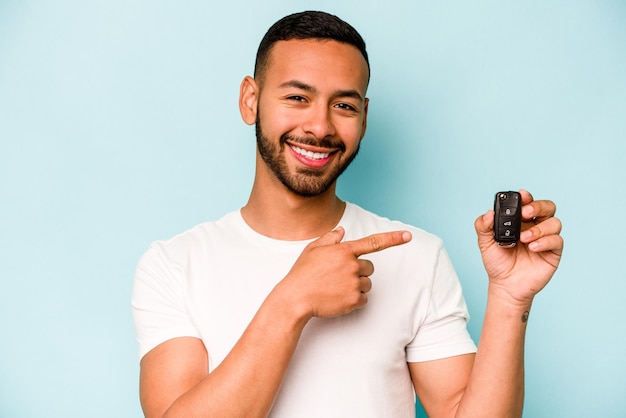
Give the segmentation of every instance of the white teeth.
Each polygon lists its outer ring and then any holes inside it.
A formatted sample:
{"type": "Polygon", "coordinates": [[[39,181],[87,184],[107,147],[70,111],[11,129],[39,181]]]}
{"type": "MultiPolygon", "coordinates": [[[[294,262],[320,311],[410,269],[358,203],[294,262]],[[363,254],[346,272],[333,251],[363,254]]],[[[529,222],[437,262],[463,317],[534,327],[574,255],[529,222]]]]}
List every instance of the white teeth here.
{"type": "Polygon", "coordinates": [[[329,153],[323,153],[308,151],[292,145],[292,149],[299,154],[313,160],[318,160],[326,158],[331,154],[329,153]]]}

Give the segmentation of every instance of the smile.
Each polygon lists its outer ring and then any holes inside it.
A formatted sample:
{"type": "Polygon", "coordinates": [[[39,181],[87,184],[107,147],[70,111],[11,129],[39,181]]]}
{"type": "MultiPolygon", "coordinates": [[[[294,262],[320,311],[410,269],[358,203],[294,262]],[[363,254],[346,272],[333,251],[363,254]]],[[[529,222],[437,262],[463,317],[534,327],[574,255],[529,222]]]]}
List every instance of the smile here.
{"type": "Polygon", "coordinates": [[[321,160],[325,159],[329,157],[331,153],[329,152],[323,152],[325,153],[308,151],[293,145],[289,146],[298,154],[307,158],[311,160],[321,160]]]}

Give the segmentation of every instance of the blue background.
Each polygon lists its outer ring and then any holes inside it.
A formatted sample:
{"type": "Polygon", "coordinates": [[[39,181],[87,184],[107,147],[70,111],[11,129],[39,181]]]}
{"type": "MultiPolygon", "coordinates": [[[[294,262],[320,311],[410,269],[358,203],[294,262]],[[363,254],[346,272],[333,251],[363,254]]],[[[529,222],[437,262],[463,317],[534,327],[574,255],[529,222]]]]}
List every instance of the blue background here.
{"type": "Polygon", "coordinates": [[[497,190],[527,188],[537,197],[556,200],[566,242],[563,264],[552,282],[535,300],[527,338],[527,388],[525,417],[626,417],[626,326],[624,320],[626,277],[624,270],[626,147],[626,4],[621,1],[456,1],[438,2],[390,0],[371,4],[359,1],[170,2],[139,0],[81,1],[2,0],[0,10],[0,417],[139,417],[137,352],[129,304],[134,266],[151,241],[170,236],[244,205],[251,186],[254,161],[254,130],[240,121],[237,105],[239,81],[252,72],[255,50],[268,25],[289,12],[323,8],[354,24],[367,41],[372,65],[369,128],[359,157],[340,183],[340,196],[384,215],[417,225],[443,237],[461,278],[472,317],[469,331],[478,340],[485,303],[486,280],[475,243],[473,220],[489,208],[497,190]]]}

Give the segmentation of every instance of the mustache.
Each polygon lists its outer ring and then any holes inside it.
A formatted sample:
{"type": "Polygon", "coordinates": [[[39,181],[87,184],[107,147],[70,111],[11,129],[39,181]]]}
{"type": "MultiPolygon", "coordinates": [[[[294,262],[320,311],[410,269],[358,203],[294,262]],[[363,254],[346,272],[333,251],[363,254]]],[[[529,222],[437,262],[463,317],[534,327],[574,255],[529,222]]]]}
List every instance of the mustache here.
{"type": "Polygon", "coordinates": [[[333,140],[326,138],[319,140],[313,138],[296,136],[286,133],[280,137],[281,146],[285,145],[287,141],[304,145],[306,145],[327,148],[334,148],[338,149],[343,152],[345,152],[346,148],[345,144],[341,141],[333,140]]]}

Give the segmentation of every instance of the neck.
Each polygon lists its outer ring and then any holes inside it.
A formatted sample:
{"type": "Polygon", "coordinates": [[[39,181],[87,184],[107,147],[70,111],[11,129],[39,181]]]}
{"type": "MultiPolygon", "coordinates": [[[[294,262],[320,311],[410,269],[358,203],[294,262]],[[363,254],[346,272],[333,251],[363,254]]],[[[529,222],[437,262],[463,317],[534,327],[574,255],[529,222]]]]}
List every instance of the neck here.
{"type": "Polygon", "coordinates": [[[255,181],[250,197],[246,205],[242,208],[241,213],[247,224],[257,232],[271,238],[285,240],[303,240],[316,238],[333,229],[341,219],[345,208],[345,202],[341,201],[335,194],[335,184],[322,195],[314,197],[305,197],[299,196],[287,190],[282,184],[278,187],[262,187],[255,181]]]}

